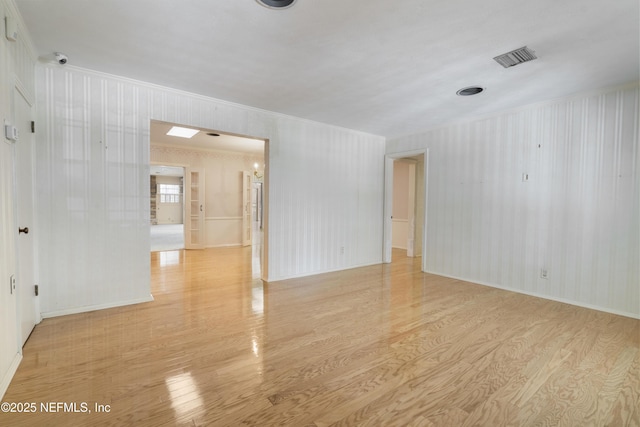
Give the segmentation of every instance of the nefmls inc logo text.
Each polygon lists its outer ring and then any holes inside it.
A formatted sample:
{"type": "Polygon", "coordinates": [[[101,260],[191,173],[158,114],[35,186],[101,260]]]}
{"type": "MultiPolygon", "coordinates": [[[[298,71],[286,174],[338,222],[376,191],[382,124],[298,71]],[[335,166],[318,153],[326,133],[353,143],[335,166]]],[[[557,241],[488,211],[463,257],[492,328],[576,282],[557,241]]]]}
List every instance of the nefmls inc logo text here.
{"type": "Polygon", "coordinates": [[[89,406],[87,402],[40,402],[40,411],[42,412],[57,413],[55,412],[74,413],[83,413],[90,412],[89,406]]]}

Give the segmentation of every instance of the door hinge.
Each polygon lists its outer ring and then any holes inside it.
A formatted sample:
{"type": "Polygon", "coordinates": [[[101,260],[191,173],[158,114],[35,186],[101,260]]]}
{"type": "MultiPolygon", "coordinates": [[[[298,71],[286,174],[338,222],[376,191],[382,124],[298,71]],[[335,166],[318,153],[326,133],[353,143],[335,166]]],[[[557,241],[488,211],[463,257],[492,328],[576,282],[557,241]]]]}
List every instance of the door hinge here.
{"type": "Polygon", "coordinates": [[[38,296],[39,294],[39,287],[36,283],[35,288],[35,296],[38,296]]]}
{"type": "Polygon", "coordinates": [[[31,133],[35,133],[35,121],[31,121],[31,133]]]}

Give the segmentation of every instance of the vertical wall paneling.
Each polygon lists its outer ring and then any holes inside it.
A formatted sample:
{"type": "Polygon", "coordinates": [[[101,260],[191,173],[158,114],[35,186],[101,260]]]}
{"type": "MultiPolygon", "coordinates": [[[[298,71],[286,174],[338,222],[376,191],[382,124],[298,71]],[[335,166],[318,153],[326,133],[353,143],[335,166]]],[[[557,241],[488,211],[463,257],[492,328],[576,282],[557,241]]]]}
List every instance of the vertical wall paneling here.
{"type": "Polygon", "coordinates": [[[42,262],[40,266],[43,316],[49,316],[150,300],[149,287],[149,190],[148,148],[138,141],[146,126],[135,119],[138,109],[134,88],[123,83],[102,80],[56,68],[38,68],[38,74],[43,90],[39,91],[39,122],[43,123],[43,132],[36,137],[41,147],[37,154],[37,189],[42,206],[39,217],[42,239],[39,249],[42,262]]]}
{"type": "Polygon", "coordinates": [[[46,260],[41,268],[43,280],[43,312],[50,315],[149,299],[149,192],[150,120],[158,120],[262,138],[269,140],[269,155],[266,161],[268,185],[268,279],[275,280],[381,262],[382,228],[382,185],[384,138],[255,109],[140,82],[67,66],[63,68],[43,65],[37,68],[39,121],[43,122],[43,133],[38,140],[42,147],[37,157],[38,185],[42,200],[42,221],[48,231],[39,250],[46,260]]]}
{"type": "Polygon", "coordinates": [[[431,272],[640,318],[639,228],[638,123],[638,84],[532,106],[438,128],[416,135],[387,141],[387,155],[418,149],[429,149],[429,157],[426,266],[431,272]]]}

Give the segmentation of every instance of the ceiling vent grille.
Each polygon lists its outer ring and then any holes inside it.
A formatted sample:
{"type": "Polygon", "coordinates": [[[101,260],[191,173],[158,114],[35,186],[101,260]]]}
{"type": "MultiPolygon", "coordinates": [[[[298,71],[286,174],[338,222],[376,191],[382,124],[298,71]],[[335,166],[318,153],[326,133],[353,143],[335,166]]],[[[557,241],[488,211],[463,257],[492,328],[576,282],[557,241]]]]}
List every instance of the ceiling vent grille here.
{"type": "Polygon", "coordinates": [[[537,58],[534,51],[525,46],[520,48],[498,56],[493,58],[496,61],[505,68],[508,68],[522,63],[531,61],[537,58]]]}

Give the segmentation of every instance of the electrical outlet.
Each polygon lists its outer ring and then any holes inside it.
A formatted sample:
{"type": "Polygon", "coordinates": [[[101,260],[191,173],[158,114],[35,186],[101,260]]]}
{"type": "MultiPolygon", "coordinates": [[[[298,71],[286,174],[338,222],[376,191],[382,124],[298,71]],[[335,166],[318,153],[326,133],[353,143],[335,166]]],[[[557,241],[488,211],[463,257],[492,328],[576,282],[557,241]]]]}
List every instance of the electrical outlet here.
{"type": "Polygon", "coordinates": [[[540,273],[540,277],[543,279],[548,279],[548,270],[545,268],[541,268],[540,273]]]}
{"type": "Polygon", "coordinates": [[[527,182],[529,179],[529,174],[527,173],[523,173],[522,176],[522,180],[523,182],[527,182]]]}
{"type": "Polygon", "coordinates": [[[344,255],[345,248],[343,247],[345,246],[341,246],[340,249],[339,253],[341,254],[339,255],[344,255]]]}
{"type": "Polygon", "coordinates": [[[10,294],[13,294],[14,290],[15,290],[16,286],[15,276],[13,275],[11,275],[10,278],[10,294]]]}

